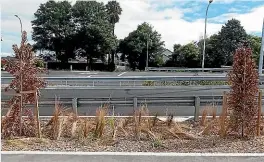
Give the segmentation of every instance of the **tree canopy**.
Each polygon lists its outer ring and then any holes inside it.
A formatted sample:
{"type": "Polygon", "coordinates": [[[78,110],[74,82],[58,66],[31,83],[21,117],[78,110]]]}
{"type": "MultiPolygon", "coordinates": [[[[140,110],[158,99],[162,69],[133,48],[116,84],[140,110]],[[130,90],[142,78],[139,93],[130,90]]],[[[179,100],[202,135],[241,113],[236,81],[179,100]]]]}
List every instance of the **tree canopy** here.
{"type": "MultiPolygon", "coordinates": [[[[112,54],[108,59],[109,70],[113,70],[115,66],[114,59],[117,52],[122,52],[122,60],[126,59],[132,69],[138,69],[143,70],[146,66],[147,52],[149,57],[148,66],[166,66],[189,67],[201,67],[203,47],[203,38],[196,42],[191,42],[184,45],[179,44],[175,44],[173,48],[173,53],[168,61],[164,64],[162,52],[165,50],[161,35],[151,25],[146,22],[139,25],[136,30],[130,32],[125,38],[118,40],[115,34],[115,27],[118,22],[123,11],[120,5],[117,1],[113,0],[105,4],[95,1],[77,1],[73,6],[67,1],[58,1],[50,0],[45,3],[41,4],[38,9],[34,14],[35,18],[32,22],[33,30],[32,39],[36,42],[33,46],[35,50],[46,50],[55,52],[57,59],[66,64],[68,59],[80,56],[87,58],[87,64],[90,68],[95,59],[99,59],[105,62],[106,54],[112,54]]],[[[256,63],[258,62],[261,45],[261,39],[260,37],[247,34],[239,20],[231,19],[226,22],[218,33],[206,38],[205,59],[205,67],[220,67],[223,65],[232,65],[233,59],[233,55],[235,51],[243,42],[248,41],[253,51],[253,57],[256,63]]]]}
{"type": "Polygon", "coordinates": [[[103,3],[99,3],[95,1],[77,1],[72,10],[73,14],[73,20],[76,25],[76,37],[78,41],[77,49],[82,49],[81,56],[87,56],[87,63],[92,63],[93,58],[99,58],[104,59],[104,55],[115,45],[116,39],[114,35],[112,35],[112,29],[111,24],[109,21],[107,12],[105,7],[103,3]]]}
{"type": "Polygon", "coordinates": [[[163,49],[164,43],[165,42],[161,40],[161,35],[156,31],[155,31],[151,25],[145,22],[139,25],[138,25],[137,29],[133,31],[126,37],[120,42],[120,46],[119,48],[120,50],[128,60],[129,64],[132,69],[136,69],[143,70],[146,66],[147,52],[148,50],[149,58],[149,63],[151,63],[155,62],[155,58],[157,58],[157,55],[161,53],[163,49]]]}
{"type": "MultiPolygon", "coordinates": [[[[218,33],[213,35],[206,39],[205,58],[205,67],[212,68],[218,68],[224,65],[228,66],[232,65],[233,61],[233,55],[238,47],[245,41],[249,42],[250,46],[253,51],[253,57],[256,62],[258,62],[261,45],[261,38],[257,36],[248,35],[244,29],[241,25],[239,20],[231,19],[227,23],[223,25],[221,29],[218,33]]],[[[184,57],[183,53],[186,53],[186,49],[195,49],[194,46],[190,46],[190,43],[186,45],[182,45],[176,44],[174,46],[174,52],[171,58],[166,65],[169,66],[190,67],[190,65],[197,67],[201,67],[202,53],[204,40],[200,39],[197,44],[198,47],[198,57],[194,57],[188,58],[184,57]],[[187,45],[192,48],[185,48],[185,52],[182,52],[183,47],[187,45]],[[194,62],[197,64],[194,64],[193,60],[197,60],[194,62]]],[[[194,54],[193,51],[197,52],[197,50],[191,50],[187,52],[190,55],[194,54]]]]}
{"type": "Polygon", "coordinates": [[[219,38],[218,50],[221,55],[224,56],[222,61],[224,65],[232,65],[233,59],[233,54],[234,54],[236,49],[247,39],[247,34],[245,30],[241,25],[240,21],[235,19],[231,19],[224,25],[218,35],[219,36],[218,40],[219,38]]]}
{"type": "Polygon", "coordinates": [[[66,61],[70,58],[74,57],[67,47],[69,47],[68,45],[72,43],[70,38],[74,31],[74,24],[72,21],[72,16],[71,5],[68,1],[56,2],[51,0],[41,5],[34,15],[36,19],[32,21],[33,31],[32,38],[36,43],[34,46],[35,49],[41,49],[48,50],[56,52],[56,55],[59,60],[66,61]]]}
{"type": "MultiPolygon", "coordinates": [[[[119,21],[115,19],[110,17],[113,15],[109,13],[106,6],[102,3],[94,1],[78,1],[72,6],[68,1],[56,2],[51,0],[40,5],[39,9],[35,12],[35,20],[32,21],[33,31],[32,39],[36,42],[34,46],[37,50],[43,49],[52,51],[56,52],[56,56],[60,61],[67,62],[69,58],[73,58],[77,55],[86,56],[87,58],[87,63],[91,63],[94,58],[99,58],[104,59],[104,55],[116,46],[116,37],[113,33],[113,22],[119,21]]],[[[120,13],[118,10],[118,14],[120,13]]]]}

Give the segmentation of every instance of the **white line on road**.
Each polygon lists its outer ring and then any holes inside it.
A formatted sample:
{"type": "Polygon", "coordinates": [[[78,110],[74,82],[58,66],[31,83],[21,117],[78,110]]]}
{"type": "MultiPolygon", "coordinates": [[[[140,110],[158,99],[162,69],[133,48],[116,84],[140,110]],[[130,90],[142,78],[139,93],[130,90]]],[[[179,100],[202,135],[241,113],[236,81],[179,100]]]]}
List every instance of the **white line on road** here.
{"type": "Polygon", "coordinates": [[[1,154],[10,155],[34,155],[100,155],[102,156],[107,155],[126,156],[248,156],[255,157],[264,156],[264,153],[166,153],[146,152],[60,152],[40,151],[2,151],[1,154]]]}
{"type": "Polygon", "coordinates": [[[89,73],[80,73],[78,74],[85,75],[95,75],[99,73],[91,73],[87,72],[89,73]]]}
{"type": "Polygon", "coordinates": [[[121,73],[117,76],[122,76],[124,74],[128,72],[123,72],[121,73]]]}

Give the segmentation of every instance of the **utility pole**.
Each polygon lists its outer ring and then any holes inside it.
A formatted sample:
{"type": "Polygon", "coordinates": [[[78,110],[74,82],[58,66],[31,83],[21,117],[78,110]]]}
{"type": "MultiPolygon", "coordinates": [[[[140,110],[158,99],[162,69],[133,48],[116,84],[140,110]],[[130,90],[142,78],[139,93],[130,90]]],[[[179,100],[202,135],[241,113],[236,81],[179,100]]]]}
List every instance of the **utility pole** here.
{"type": "Polygon", "coordinates": [[[148,68],[148,51],[149,41],[148,43],[149,39],[148,41],[149,37],[147,40],[147,48],[146,61],[146,72],[148,68]]]}
{"type": "Polygon", "coordinates": [[[22,33],[22,22],[19,16],[17,15],[13,15],[19,19],[21,28],[21,35],[22,33]]]}
{"type": "Polygon", "coordinates": [[[260,76],[262,73],[263,61],[264,47],[264,19],[263,17],[263,21],[262,36],[261,48],[260,52],[259,65],[259,69],[258,70],[260,76]]]}
{"type": "MultiPolygon", "coordinates": [[[[20,119],[20,129],[19,133],[20,131],[20,137],[22,134],[22,113],[23,101],[23,97],[22,93],[23,89],[23,78],[22,74],[23,70],[22,68],[23,62],[23,57],[21,54],[20,58],[17,59],[20,59],[20,115],[19,113],[20,119]]],[[[22,34],[23,34],[22,29],[22,22],[19,16],[17,15],[13,15],[18,18],[20,22],[21,32],[21,38],[23,37],[22,34]]]]}
{"type": "Polygon", "coordinates": [[[147,36],[147,40],[146,44],[147,42],[147,47],[146,60],[146,64],[145,71],[149,70],[148,69],[149,57],[149,50],[148,52],[150,38],[150,34],[148,34],[147,36]]]}
{"type": "Polygon", "coordinates": [[[209,0],[209,2],[206,10],[205,23],[204,39],[203,51],[202,64],[202,71],[204,71],[204,67],[205,57],[205,51],[206,37],[207,24],[207,20],[208,10],[210,5],[213,1],[214,0],[209,0]]]}

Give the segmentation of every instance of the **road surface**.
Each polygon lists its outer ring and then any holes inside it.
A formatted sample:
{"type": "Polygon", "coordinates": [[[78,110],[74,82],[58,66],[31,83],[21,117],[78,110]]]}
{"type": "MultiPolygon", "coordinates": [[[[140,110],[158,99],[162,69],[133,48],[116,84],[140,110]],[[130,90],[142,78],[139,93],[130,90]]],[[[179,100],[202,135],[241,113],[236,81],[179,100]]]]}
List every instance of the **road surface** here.
{"type": "MultiPolygon", "coordinates": [[[[189,76],[196,75],[196,73],[192,72],[110,72],[92,71],[49,71],[49,73],[47,74],[42,74],[43,76],[58,77],[72,77],[81,76],[86,77],[84,76],[99,77],[108,77],[127,76],[189,76]]],[[[203,72],[199,72],[198,75],[208,75],[217,76],[221,75],[225,76],[227,74],[225,73],[213,73],[203,72]]],[[[4,77],[11,76],[8,72],[4,71],[1,71],[1,76],[4,77]]]]}
{"type": "Polygon", "coordinates": [[[72,153],[71,154],[67,153],[46,153],[36,154],[30,153],[32,154],[2,154],[2,162],[164,162],[162,161],[171,162],[229,162],[257,162],[264,161],[264,157],[259,155],[257,156],[253,154],[245,156],[238,155],[228,156],[229,154],[218,155],[216,156],[213,154],[207,154],[206,156],[202,154],[188,154],[166,153],[162,154],[158,153],[157,154],[149,153],[102,153],[72,153]]]}

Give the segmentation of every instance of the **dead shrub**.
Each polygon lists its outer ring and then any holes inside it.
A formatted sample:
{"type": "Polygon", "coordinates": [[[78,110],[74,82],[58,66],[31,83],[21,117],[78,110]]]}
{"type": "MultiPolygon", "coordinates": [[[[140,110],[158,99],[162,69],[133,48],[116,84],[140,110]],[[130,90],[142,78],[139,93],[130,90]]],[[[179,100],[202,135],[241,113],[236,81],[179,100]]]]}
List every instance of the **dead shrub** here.
{"type": "Polygon", "coordinates": [[[206,107],[202,110],[202,117],[200,123],[201,126],[205,126],[206,122],[207,114],[208,116],[209,109],[210,108],[206,107]]]}
{"type": "Polygon", "coordinates": [[[138,141],[139,139],[140,141],[142,133],[143,134],[147,136],[145,137],[149,137],[153,139],[157,139],[157,138],[153,132],[151,131],[153,126],[153,122],[150,121],[152,120],[148,117],[149,115],[149,111],[146,105],[144,105],[139,108],[139,109],[134,112],[133,119],[134,127],[133,129],[134,135],[138,141]],[[144,117],[144,118],[142,117],[143,115],[144,117]]]}
{"type": "Polygon", "coordinates": [[[252,51],[245,42],[244,45],[237,49],[233,57],[233,63],[232,70],[228,74],[228,78],[231,88],[230,95],[228,99],[228,106],[232,111],[230,118],[230,133],[239,136],[256,136],[256,118],[258,111],[258,105],[256,96],[257,96],[259,85],[259,75],[255,69],[256,67],[255,62],[252,55],[252,51]]]}
{"type": "Polygon", "coordinates": [[[105,117],[107,113],[107,108],[105,107],[100,107],[102,108],[98,108],[96,111],[96,120],[95,118],[96,126],[94,132],[94,136],[97,138],[101,138],[103,134],[105,126],[105,117]]]}
{"type": "MultiPolygon", "coordinates": [[[[10,73],[14,78],[10,83],[5,89],[5,92],[11,90],[14,92],[14,96],[8,101],[7,105],[9,110],[5,117],[1,120],[1,124],[2,128],[1,127],[2,138],[7,138],[15,136],[24,136],[31,137],[37,135],[37,129],[35,119],[31,110],[26,110],[25,104],[35,104],[35,90],[45,87],[45,83],[43,79],[38,76],[39,74],[44,72],[46,70],[36,67],[35,62],[36,58],[31,45],[27,43],[27,32],[23,31],[21,38],[20,48],[16,44],[12,46],[15,56],[14,58],[6,60],[6,71],[10,73]],[[24,119],[23,120],[22,116],[27,114],[28,118],[24,119]]],[[[37,95],[40,95],[39,91],[37,91],[37,95]]]]}
{"type": "Polygon", "coordinates": [[[53,115],[46,125],[45,126],[44,131],[43,129],[43,134],[44,134],[50,138],[56,140],[60,138],[63,132],[63,128],[65,124],[66,120],[64,116],[65,114],[65,109],[61,103],[56,99],[55,104],[53,115]]]}

